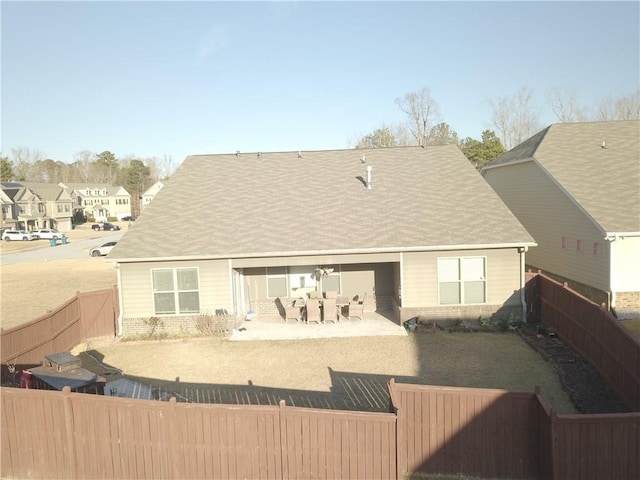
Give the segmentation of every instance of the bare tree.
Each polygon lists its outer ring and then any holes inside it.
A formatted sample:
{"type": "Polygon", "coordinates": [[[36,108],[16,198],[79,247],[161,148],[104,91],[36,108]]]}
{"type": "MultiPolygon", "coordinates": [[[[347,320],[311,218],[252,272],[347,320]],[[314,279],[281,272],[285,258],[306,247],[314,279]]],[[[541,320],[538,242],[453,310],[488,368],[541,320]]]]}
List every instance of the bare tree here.
{"type": "Polygon", "coordinates": [[[176,170],[178,166],[173,159],[172,155],[168,154],[164,154],[162,158],[163,174],[160,180],[165,180],[169,178],[176,170]]]}
{"type": "MultiPolygon", "coordinates": [[[[43,160],[45,156],[38,150],[26,147],[23,146],[11,149],[13,162],[13,172],[16,180],[29,181],[34,181],[34,176],[38,175],[34,167],[36,163],[43,160]]],[[[38,181],[37,177],[35,180],[38,181]]]]}
{"type": "Polygon", "coordinates": [[[640,119],[640,87],[637,91],[628,95],[624,95],[616,99],[610,96],[606,97],[600,101],[597,107],[596,120],[600,121],[629,120],[640,119]]]}
{"type": "Polygon", "coordinates": [[[611,96],[609,96],[604,98],[598,103],[596,117],[596,121],[610,121],[616,119],[615,102],[611,96]]]}
{"type": "Polygon", "coordinates": [[[431,96],[429,88],[425,87],[416,92],[409,92],[402,99],[397,98],[395,102],[402,112],[406,114],[408,118],[408,129],[415,145],[424,144],[427,134],[440,118],[439,107],[437,103],[431,96]]]}
{"type": "Polygon", "coordinates": [[[412,137],[407,125],[402,123],[400,123],[390,126],[390,128],[396,140],[397,146],[408,146],[412,144],[412,137]]]}
{"type": "Polygon", "coordinates": [[[558,120],[563,123],[584,121],[588,120],[588,116],[586,110],[579,105],[576,94],[574,89],[566,87],[554,87],[550,89],[547,95],[547,103],[558,120]]]}
{"type": "Polygon", "coordinates": [[[533,91],[524,87],[520,89],[511,97],[507,96],[489,102],[492,108],[492,117],[491,121],[493,126],[498,133],[502,144],[508,149],[512,148],[528,138],[538,131],[541,127],[538,110],[533,107],[533,91]]]}
{"type": "Polygon", "coordinates": [[[77,152],[73,155],[74,161],[73,165],[75,166],[78,173],[79,178],[76,180],[79,182],[88,182],[90,174],[91,164],[95,159],[95,153],[88,150],[84,150],[77,152]]]}

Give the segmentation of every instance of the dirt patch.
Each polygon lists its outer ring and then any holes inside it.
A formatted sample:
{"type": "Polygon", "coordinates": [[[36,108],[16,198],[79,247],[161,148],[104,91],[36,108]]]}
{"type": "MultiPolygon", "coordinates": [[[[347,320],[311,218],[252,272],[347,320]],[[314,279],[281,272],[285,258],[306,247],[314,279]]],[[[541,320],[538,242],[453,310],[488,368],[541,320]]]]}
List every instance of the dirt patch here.
{"type": "Polygon", "coordinates": [[[561,382],[579,412],[585,414],[616,413],[625,413],[631,411],[619,395],[598,372],[595,367],[557,337],[554,332],[544,329],[525,328],[520,330],[521,337],[536,351],[553,366],[557,372],[561,382]]]}

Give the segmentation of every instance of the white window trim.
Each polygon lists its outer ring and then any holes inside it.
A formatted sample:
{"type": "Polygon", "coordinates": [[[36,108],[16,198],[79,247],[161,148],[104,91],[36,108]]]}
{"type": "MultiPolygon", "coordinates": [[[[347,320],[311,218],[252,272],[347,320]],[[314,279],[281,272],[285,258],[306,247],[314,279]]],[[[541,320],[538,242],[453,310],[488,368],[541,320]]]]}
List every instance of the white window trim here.
{"type": "Polygon", "coordinates": [[[450,257],[437,257],[436,263],[437,285],[437,295],[438,305],[443,307],[454,306],[464,306],[485,305],[487,304],[488,296],[487,261],[487,256],[455,256],[450,257]],[[464,281],[462,279],[464,275],[463,270],[462,261],[466,259],[477,259],[482,257],[484,264],[484,275],[482,280],[484,281],[484,297],[485,301],[481,303],[465,303],[464,281]],[[438,264],[440,259],[459,259],[460,271],[458,282],[460,286],[460,293],[461,299],[460,303],[454,304],[448,303],[444,304],[440,302],[440,284],[441,284],[439,268],[438,264]]]}
{"type": "Polygon", "coordinates": [[[150,270],[151,284],[151,291],[152,303],[154,307],[154,315],[159,316],[186,316],[199,314],[202,310],[201,306],[200,283],[200,278],[199,267],[195,266],[193,267],[170,267],[154,268],[150,270]],[[198,290],[178,290],[177,271],[179,270],[196,270],[198,282],[198,290]],[[174,290],[170,291],[160,290],[156,291],[154,287],[153,278],[154,271],[172,271],[173,277],[174,290]],[[171,313],[156,313],[155,294],[158,293],[170,293],[171,291],[174,295],[175,312],[171,313]],[[179,293],[183,293],[186,292],[198,292],[198,312],[190,312],[180,313],[179,293]]]}

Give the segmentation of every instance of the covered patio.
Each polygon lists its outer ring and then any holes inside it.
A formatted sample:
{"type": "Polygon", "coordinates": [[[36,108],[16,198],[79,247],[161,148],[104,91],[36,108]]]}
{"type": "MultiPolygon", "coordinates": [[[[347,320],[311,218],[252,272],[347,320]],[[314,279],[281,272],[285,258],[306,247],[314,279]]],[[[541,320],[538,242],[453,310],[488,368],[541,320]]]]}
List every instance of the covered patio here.
{"type": "Polygon", "coordinates": [[[306,323],[302,321],[288,320],[287,322],[279,315],[256,315],[250,321],[246,320],[238,321],[229,339],[233,341],[278,340],[304,339],[370,336],[407,336],[406,330],[393,320],[393,311],[378,311],[376,312],[365,312],[364,319],[348,319],[343,316],[339,322],[315,323],[306,323]]]}

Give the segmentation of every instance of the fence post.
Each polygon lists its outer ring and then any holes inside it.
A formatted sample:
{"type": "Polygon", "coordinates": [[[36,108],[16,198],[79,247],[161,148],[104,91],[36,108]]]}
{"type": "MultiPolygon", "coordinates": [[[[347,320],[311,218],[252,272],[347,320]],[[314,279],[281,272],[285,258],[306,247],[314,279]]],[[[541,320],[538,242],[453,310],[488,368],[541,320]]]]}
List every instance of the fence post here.
{"type": "Polygon", "coordinates": [[[171,451],[170,458],[171,466],[170,471],[172,471],[173,478],[179,478],[185,472],[180,472],[180,468],[178,458],[178,450],[177,445],[180,444],[181,439],[178,439],[177,434],[177,416],[176,409],[177,401],[175,396],[171,396],[169,400],[169,433],[172,445],[168,445],[171,451]]]}
{"type": "Polygon", "coordinates": [[[557,415],[556,411],[552,409],[551,412],[551,464],[552,472],[551,472],[553,480],[558,479],[557,450],[556,432],[557,426],[557,415]]]}
{"type": "Polygon", "coordinates": [[[281,457],[282,479],[285,480],[289,478],[288,463],[287,437],[286,426],[286,400],[280,400],[279,405],[279,414],[280,436],[280,447],[281,457]]]}
{"type": "Polygon", "coordinates": [[[70,394],[71,396],[71,390],[69,386],[64,386],[62,391],[63,395],[64,415],[66,434],[67,438],[68,462],[70,470],[70,478],[77,478],[76,461],[77,461],[75,447],[74,422],[70,394]]]}
{"type": "Polygon", "coordinates": [[[395,441],[396,439],[395,452],[396,479],[400,479],[404,476],[401,471],[402,463],[400,460],[400,442],[404,434],[401,427],[402,423],[399,419],[399,414],[400,406],[397,397],[395,378],[392,377],[389,382],[388,386],[390,395],[391,409],[391,413],[395,413],[395,441]]]}

